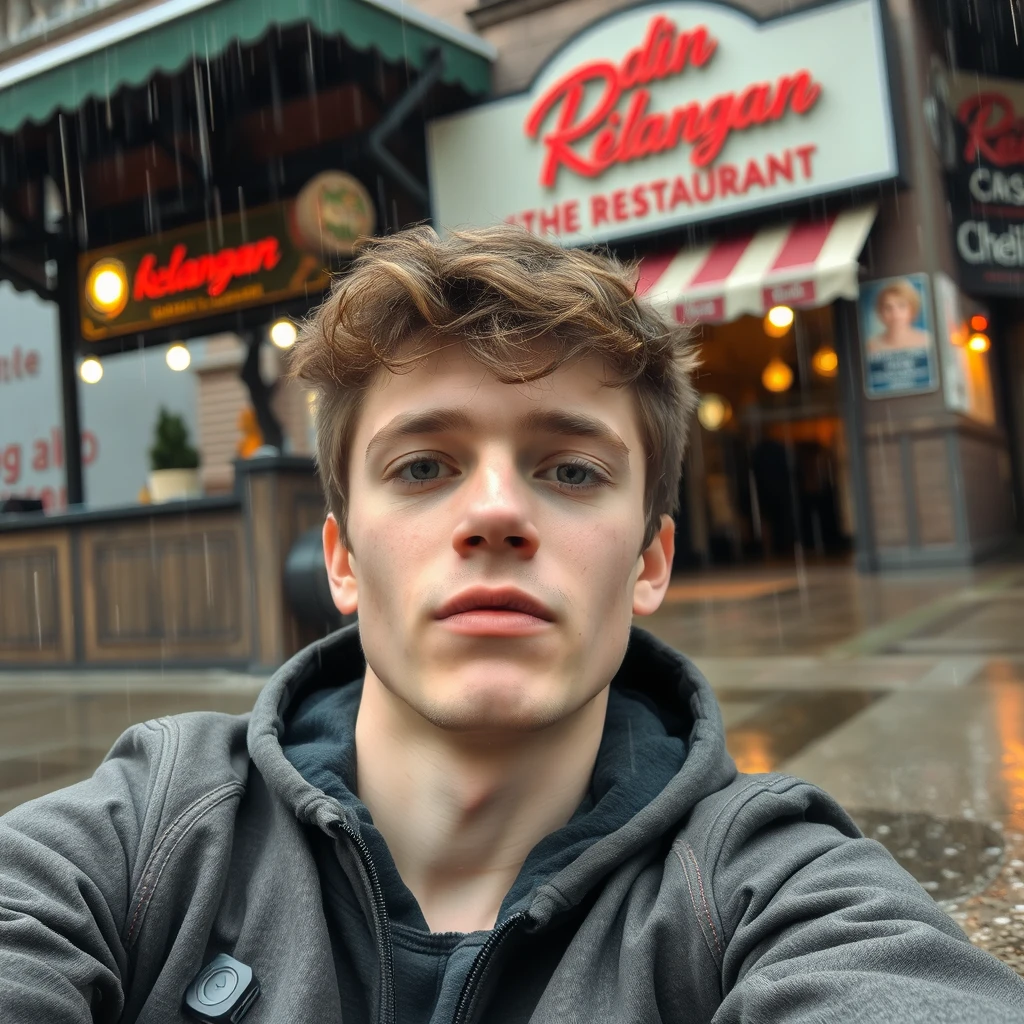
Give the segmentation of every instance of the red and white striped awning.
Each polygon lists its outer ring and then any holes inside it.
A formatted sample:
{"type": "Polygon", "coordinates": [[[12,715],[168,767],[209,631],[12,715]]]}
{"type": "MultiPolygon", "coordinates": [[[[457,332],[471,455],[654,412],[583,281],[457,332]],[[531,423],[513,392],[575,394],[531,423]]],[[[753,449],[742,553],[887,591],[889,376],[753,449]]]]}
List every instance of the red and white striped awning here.
{"type": "Polygon", "coordinates": [[[841,212],[824,220],[791,222],[766,227],[752,234],[713,241],[702,246],[643,257],[637,292],[684,322],[724,323],[747,314],[760,316],[773,306],[818,307],[840,298],[855,299],[858,294],[858,259],[878,210],[873,204],[841,212]]]}

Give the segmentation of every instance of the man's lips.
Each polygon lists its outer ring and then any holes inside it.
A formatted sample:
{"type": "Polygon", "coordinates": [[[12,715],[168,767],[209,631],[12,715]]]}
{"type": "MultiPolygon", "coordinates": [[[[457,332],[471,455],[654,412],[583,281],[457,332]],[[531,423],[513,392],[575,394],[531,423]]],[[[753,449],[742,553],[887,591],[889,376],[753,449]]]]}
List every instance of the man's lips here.
{"type": "Polygon", "coordinates": [[[461,592],[444,603],[435,613],[435,619],[444,619],[465,613],[478,612],[489,612],[511,614],[517,613],[545,621],[554,621],[555,615],[546,605],[525,592],[513,587],[492,588],[477,586],[461,592]]]}

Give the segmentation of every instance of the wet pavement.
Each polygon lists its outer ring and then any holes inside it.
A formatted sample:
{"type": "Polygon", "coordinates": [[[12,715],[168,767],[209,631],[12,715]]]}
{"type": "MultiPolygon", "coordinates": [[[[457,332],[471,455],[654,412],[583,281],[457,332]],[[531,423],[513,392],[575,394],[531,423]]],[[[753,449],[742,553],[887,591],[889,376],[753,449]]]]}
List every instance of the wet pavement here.
{"type": "MultiPolygon", "coordinates": [[[[662,611],[640,623],[694,658],[715,689],[721,704],[730,751],[742,771],[784,771],[821,785],[845,807],[866,835],[883,843],[979,945],[990,950],[1024,975],[1024,628],[1024,563],[971,571],[864,577],[842,567],[689,577],[675,581],[662,611]]],[[[88,776],[128,724],[186,710],[248,711],[265,679],[232,673],[0,673],[0,811],[88,776]]]]}

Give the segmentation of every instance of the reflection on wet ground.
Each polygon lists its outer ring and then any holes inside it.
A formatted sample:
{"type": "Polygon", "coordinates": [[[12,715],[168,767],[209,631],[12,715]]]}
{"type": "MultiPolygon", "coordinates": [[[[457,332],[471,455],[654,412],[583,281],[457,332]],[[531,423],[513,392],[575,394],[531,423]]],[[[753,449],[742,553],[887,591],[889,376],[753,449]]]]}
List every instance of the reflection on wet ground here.
{"type": "Polygon", "coordinates": [[[1004,850],[1003,832],[979,822],[937,818],[907,811],[896,813],[886,811],[847,809],[865,836],[882,843],[897,860],[938,901],[951,900],[984,889],[998,874],[1004,850]]]}
{"type": "Polygon", "coordinates": [[[251,679],[241,687],[200,689],[186,679],[171,683],[136,682],[126,678],[119,688],[109,691],[109,676],[93,690],[87,681],[71,687],[37,690],[0,686],[0,815],[24,801],[79,781],[92,773],[121,733],[133,723],[187,711],[212,710],[235,714],[250,711],[263,680],[251,679]]]}
{"type": "MultiPolygon", "coordinates": [[[[796,586],[778,573],[718,579],[710,588],[690,579],[676,582],[664,610],[640,623],[693,657],[718,694],[731,753],[743,772],[783,771],[818,784],[845,806],[866,835],[881,842],[977,942],[1024,974],[1024,675],[1019,612],[1024,612],[1024,568],[1003,567],[975,573],[920,574],[903,578],[865,577],[834,569],[808,572],[796,586]]],[[[224,673],[5,674],[0,670],[0,811],[88,776],[127,725],[188,710],[249,711],[264,679],[224,673]]]]}
{"type": "Polygon", "coordinates": [[[787,692],[747,690],[729,688],[716,691],[726,719],[727,746],[739,770],[746,773],[770,772],[811,743],[866,708],[882,695],[871,691],[787,692]],[[745,713],[735,714],[733,709],[745,708],[745,713]]]}

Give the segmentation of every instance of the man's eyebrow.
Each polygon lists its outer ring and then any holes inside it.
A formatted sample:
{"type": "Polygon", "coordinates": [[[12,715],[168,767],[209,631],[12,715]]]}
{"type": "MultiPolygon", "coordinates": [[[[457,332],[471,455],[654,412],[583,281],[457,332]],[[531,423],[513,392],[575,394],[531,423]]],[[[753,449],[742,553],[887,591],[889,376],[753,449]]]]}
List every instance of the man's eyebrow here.
{"type": "MultiPolygon", "coordinates": [[[[555,410],[534,410],[522,417],[517,424],[517,428],[536,433],[546,433],[572,437],[588,437],[606,445],[628,463],[630,450],[618,434],[599,419],[584,414],[555,410]]],[[[366,448],[365,459],[368,463],[375,453],[402,438],[459,431],[471,431],[473,426],[470,418],[462,409],[435,409],[422,412],[399,414],[373,436],[366,448]]]]}
{"type": "Polygon", "coordinates": [[[518,426],[528,431],[575,437],[587,437],[604,444],[616,452],[628,465],[630,449],[616,432],[599,419],[585,414],[552,409],[546,410],[537,409],[527,414],[519,421],[518,426]]]}

